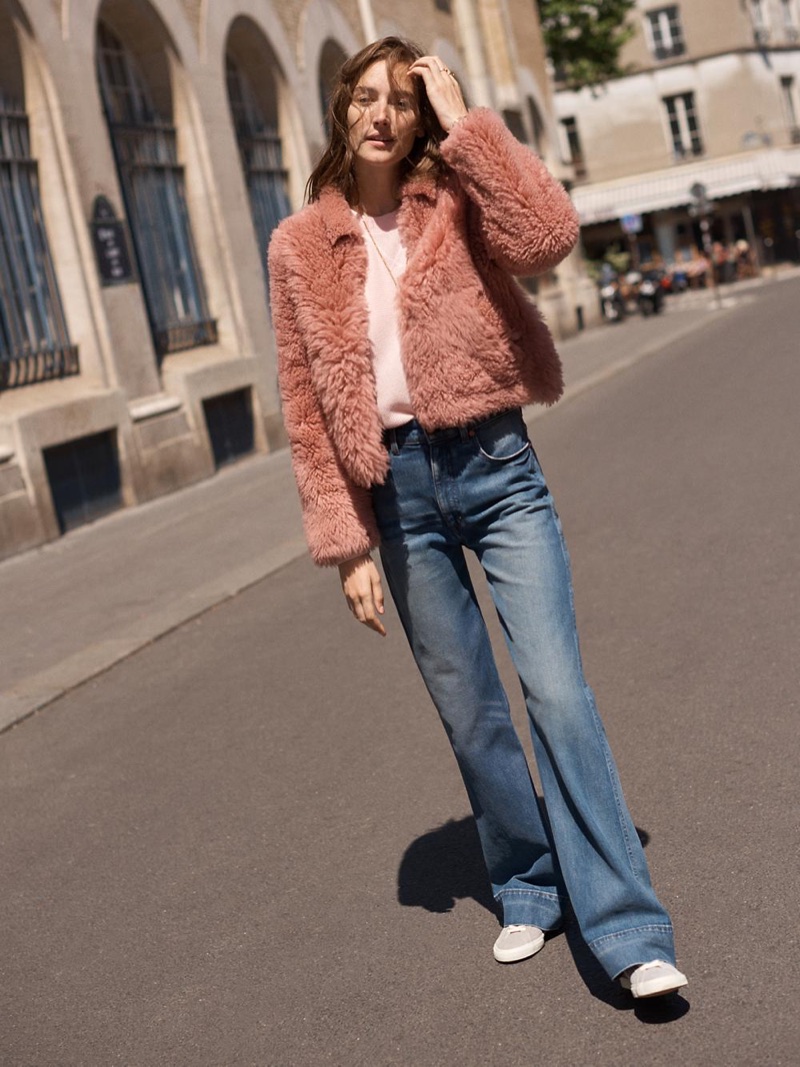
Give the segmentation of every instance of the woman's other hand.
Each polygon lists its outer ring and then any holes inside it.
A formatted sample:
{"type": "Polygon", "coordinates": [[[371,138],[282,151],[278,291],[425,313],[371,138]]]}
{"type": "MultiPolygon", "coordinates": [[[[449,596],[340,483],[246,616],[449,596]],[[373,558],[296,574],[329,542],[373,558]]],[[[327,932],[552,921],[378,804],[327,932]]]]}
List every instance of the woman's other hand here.
{"type": "Polygon", "coordinates": [[[384,614],[384,599],[381,578],[377,566],[369,555],[365,554],[352,560],[346,561],[338,566],[343,591],[349,607],[357,620],[374,630],[382,636],[386,636],[386,630],[379,616],[384,614]]]}
{"type": "Polygon", "coordinates": [[[443,61],[438,56],[423,56],[409,67],[409,73],[421,77],[424,83],[428,98],[443,129],[448,133],[459,120],[465,117],[468,111],[461,90],[455,77],[443,61]]]}

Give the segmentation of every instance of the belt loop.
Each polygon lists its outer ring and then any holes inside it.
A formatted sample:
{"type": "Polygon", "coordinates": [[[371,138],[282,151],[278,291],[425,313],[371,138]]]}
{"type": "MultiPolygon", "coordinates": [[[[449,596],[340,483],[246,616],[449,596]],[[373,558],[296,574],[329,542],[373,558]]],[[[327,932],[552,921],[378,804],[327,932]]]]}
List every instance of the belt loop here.
{"type": "Polygon", "coordinates": [[[399,451],[400,451],[397,439],[397,433],[395,428],[387,430],[389,439],[391,453],[396,456],[399,455],[399,451]]]}
{"type": "Polygon", "coordinates": [[[462,441],[468,440],[472,435],[469,425],[462,425],[458,427],[459,434],[462,441]]]}

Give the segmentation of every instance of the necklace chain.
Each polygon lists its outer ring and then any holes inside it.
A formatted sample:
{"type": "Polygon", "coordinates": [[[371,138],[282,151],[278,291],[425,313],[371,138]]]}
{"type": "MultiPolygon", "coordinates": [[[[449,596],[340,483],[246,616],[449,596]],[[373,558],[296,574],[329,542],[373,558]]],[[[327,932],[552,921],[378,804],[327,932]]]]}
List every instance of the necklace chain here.
{"type": "Polygon", "coordinates": [[[363,227],[371,241],[381,260],[396,288],[400,288],[396,277],[379,246],[369,226],[366,221],[366,216],[362,213],[358,213],[363,227]]]}

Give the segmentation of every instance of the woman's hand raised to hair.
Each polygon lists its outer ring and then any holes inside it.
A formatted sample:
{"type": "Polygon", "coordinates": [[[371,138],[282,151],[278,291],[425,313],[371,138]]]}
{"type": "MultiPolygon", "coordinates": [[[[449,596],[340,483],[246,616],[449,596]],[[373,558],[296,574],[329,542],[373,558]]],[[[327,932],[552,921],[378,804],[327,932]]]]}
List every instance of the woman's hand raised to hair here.
{"type": "Polygon", "coordinates": [[[384,599],[380,574],[371,557],[367,554],[339,564],[339,573],[343,591],[349,607],[357,620],[374,630],[382,636],[386,636],[386,630],[379,616],[384,614],[384,599]]]}
{"type": "Polygon", "coordinates": [[[423,56],[409,67],[409,73],[422,78],[428,98],[443,129],[448,133],[459,120],[466,116],[468,111],[460,88],[455,77],[440,58],[436,56],[423,56]]]}

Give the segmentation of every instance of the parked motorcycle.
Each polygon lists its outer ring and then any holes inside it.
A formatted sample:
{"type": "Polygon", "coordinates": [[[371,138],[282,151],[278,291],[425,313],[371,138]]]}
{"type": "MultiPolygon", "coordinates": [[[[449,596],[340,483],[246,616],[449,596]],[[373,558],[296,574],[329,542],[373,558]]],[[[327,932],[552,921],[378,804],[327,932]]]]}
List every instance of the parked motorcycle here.
{"type": "Polygon", "coordinates": [[[665,299],[664,290],[661,280],[660,272],[652,270],[643,273],[637,287],[637,303],[640,313],[645,317],[659,313],[663,310],[665,299]]]}
{"type": "Polygon", "coordinates": [[[606,322],[621,322],[626,316],[626,305],[622,292],[619,279],[616,273],[604,272],[599,284],[600,301],[602,316],[606,322]]]}

